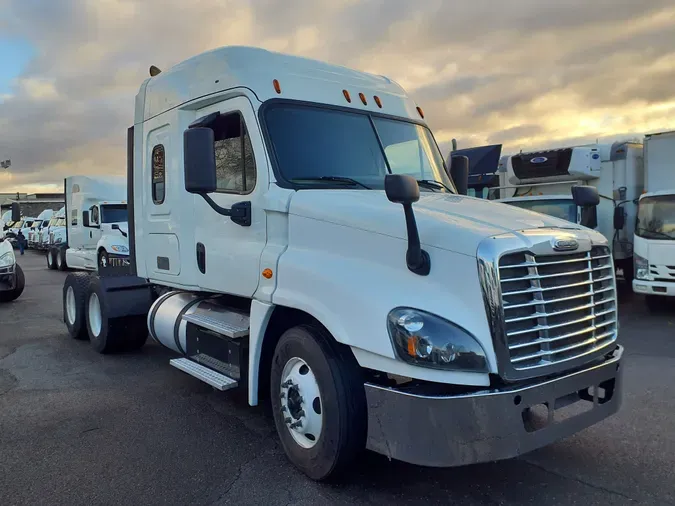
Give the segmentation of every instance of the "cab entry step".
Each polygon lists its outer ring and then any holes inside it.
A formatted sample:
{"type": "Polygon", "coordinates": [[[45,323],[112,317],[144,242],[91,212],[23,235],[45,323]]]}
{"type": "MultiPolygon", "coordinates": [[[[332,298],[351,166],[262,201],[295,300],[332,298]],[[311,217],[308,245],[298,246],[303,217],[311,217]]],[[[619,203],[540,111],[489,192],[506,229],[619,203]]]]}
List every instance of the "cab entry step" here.
{"type": "Polygon", "coordinates": [[[187,358],[170,359],[170,365],[212,386],[217,389],[222,391],[234,388],[238,385],[237,381],[231,378],[204,366],[187,358]]]}
{"type": "Polygon", "coordinates": [[[206,329],[210,330],[231,338],[238,338],[246,336],[249,334],[248,318],[234,313],[227,312],[219,313],[211,312],[213,316],[197,313],[183,315],[182,319],[185,321],[206,329]],[[232,316],[236,316],[238,321],[232,320],[232,316]]]}

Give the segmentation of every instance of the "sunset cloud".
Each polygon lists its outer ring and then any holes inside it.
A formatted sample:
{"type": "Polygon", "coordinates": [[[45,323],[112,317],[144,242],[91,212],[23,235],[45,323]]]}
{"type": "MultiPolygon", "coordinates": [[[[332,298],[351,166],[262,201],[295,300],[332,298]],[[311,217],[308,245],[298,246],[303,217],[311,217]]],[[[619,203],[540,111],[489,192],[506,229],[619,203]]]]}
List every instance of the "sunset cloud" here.
{"type": "Polygon", "coordinates": [[[227,44],[249,45],[316,58],[388,76],[406,87],[421,107],[444,150],[455,137],[463,147],[501,141],[506,152],[606,139],[638,137],[647,132],[675,128],[675,11],[671,0],[639,2],[632,0],[512,0],[498,3],[491,0],[336,0],[329,2],[310,0],[194,0],[189,3],[173,0],[0,0],[0,29],[5,37],[31,46],[30,58],[0,93],[0,157],[12,158],[12,173],[0,173],[0,188],[50,188],[69,174],[123,172],[125,165],[125,131],[133,121],[134,96],[152,63],[164,69],[202,51],[227,44]]]}

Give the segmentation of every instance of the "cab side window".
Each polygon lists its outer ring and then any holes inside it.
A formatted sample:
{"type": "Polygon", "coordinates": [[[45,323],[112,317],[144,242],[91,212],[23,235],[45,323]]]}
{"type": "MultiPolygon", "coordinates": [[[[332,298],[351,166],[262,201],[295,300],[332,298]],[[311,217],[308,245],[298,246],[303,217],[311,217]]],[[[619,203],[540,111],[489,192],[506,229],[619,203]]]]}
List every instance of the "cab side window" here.
{"type": "Polygon", "coordinates": [[[239,112],[220,115],[211,127],[214,131],[214,145],[216,164],[217,192],[248,194],[254,189],[256,182],[256,170],[252,147],[243,117],[239,112]]]}
{"type": "Polygon", "coordinates": [[[155,146],[152,151],[152,172],[152,197],[154,205],[159,205],[163,203],[165,199],[165,150],[163,145],[160,144],[155,146]]]}

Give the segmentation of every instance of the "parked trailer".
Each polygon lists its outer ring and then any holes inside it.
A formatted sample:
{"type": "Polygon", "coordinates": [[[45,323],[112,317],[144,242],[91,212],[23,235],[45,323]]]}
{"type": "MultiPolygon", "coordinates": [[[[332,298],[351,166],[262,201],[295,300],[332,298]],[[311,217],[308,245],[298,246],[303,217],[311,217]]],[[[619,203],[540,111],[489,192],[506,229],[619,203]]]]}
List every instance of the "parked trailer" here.
{"type": "MultiPolygon", "coordinates": [[[[617,344],[617,301],[612,256],[607,239],[601,234],[569,222],[462,195],[466,185],[466,165],[453,163],[449,173],[421,110],[399,85],[384,77],[254,48],[226,47],[198,55],[163,73],[154,68],[136,96],[135,122],[128,132],[129,266],[99,270],[99,274],[70,273],[64,282],[64,320],[72,338],[87,339],[100,354],[141,348],[149,335],[177,356],[169,364],[221,390],[244,388],[251,406],[269,398],[280,442],[292,464],[317,481],[346,470],[365,447],[402,461],[431,466],[455,466],[514,457],[573,434],[615,413],[621,404],[622,347],[617,344]],[[539,420],[533,407],[544,403],[552,410],[576,401],[590,408],[557,424],[553,416],[539,420]]],[[[587,206],[597,205],[597,192],[583,186],[577,200],[587,206]]]]}

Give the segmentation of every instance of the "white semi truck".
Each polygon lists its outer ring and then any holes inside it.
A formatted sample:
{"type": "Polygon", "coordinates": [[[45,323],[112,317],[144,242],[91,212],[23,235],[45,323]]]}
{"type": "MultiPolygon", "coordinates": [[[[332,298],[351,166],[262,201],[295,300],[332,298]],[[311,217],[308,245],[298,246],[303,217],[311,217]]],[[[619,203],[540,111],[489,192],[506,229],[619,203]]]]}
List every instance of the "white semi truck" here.
{"type": "Polygon", "coordinates": [[[100,267],[106,267],[111,263],[128,264],[128,251],[126,181],[125,177],[104,177],[72,176],[65,179],[64,188],[66,199],[65,213],[66,220],[65,241],[59,242],[55,236],[47,254],[47,266],[51,269],[65,270],[70,269],[95,271],[100,267]]]}
{"type": "Polygon", "coordinates": [[[36,246],[37,249],[47,251],[50,246],[50,236],[56,229],[59,223],[62,223],[65,228],[65,206],[53,213],[48,223],[40,231],[36,246]]]}
{"type": "Polygon", "coordinates": [[[42,230],[48,227],[51,219],[54,214],[54,210],[48,209],[41,212],[31,226],[31,228],[28,233],[27,240],[28,246],[29,248],[38,249],[41,241],[42,230]]]}
{"type": "Polygon", "coordinates": [[[20,212],[19,205],[14,203],[8,217],[5,212],[0,220],[0,303],[10,302],[17,299],[23,292],[25,287],[25,279],[23,271],[17,262],[13,247],[6,235],[4,228],[5,222],[4,218],[11,218],[7,221],[20,221],[20,212]]]}
{"type": "Polygon", "coordinates": [[[470,176],[470,185],[479,196],[582,224],[582,212],[572,199],[571,186],[582,184],[596,187],[600,195],[600,205],[588,215],[597,230],[607,238],[613,253],[615,267],[621,270],[627,283],[631,283],[633,278],[633,235],[637,212],[636,202],[644,188],[643,147],[641,143],[632,141],[609,144],[597,144],[520,153],[500,158],[501,145],[480,147],[454,151],[455,155],[462,154],[472,159],[472,168],[478,168],[470,176]]]}
{"type": "Polygon", "coordinates": [[[645,175],[645,191],[639,199],[634,241],[635,278],[633,282],[633,291],[644,294],[649,309],[656,310],[661,308],[668,297],[675,297],[675,131],[646,135],[644,145],[645,175]]]}
{"type": "MultiPolygon", "coordinates": [[[[136,96],[135,123],[128,131],[129,266],[92,273],[69,273],[63,287],[64,321],[72,338],[87,339],[100,354],[140,348],[149,336],[176,355],[169,364],[220,390],[243,388],[251,406],[269,399],[281,444],[291,462],[313,479],[321,480],[347,469],[364,447],[410,463],[432,466],[455,466],[514,457],[575,433],[614,414],[621,405],[622,347],[617,343],[618,321],[613,262],[607,239],[601,234],[573,223],[466,196],[466,168],[461,158],[448,170],[419,106],[392,80],[312,60],[243,47],[226,47],[198,55],[163,73],[154,67],[136,96]],[[590,408],[563,420],[557,411],[574,402],[590,408]]],[[[578,204],[591,208],[598,203],[597,191],[581,185],[575,190],[578,204]]]]}

